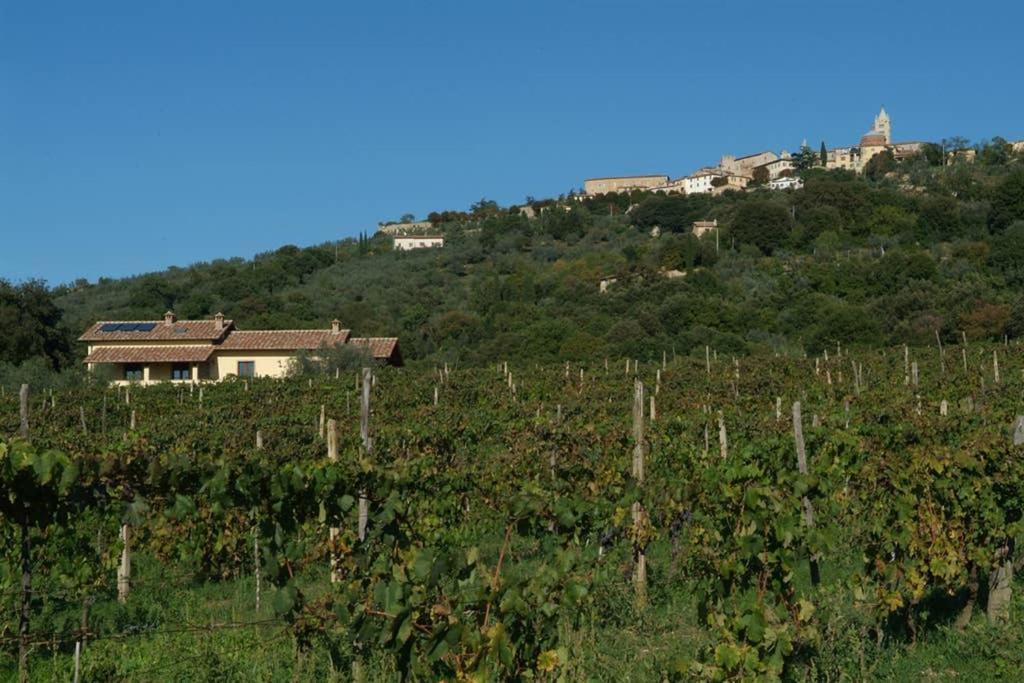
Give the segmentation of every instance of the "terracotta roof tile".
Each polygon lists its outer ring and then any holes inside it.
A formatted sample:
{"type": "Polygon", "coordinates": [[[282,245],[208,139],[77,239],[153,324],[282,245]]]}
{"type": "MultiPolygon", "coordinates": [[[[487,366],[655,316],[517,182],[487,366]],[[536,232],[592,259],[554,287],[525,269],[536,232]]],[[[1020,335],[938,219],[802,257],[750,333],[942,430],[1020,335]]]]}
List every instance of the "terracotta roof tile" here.
{"type": "Polygon", "coordinates": [[[356,346],[363,346],[369,348],[375,359],[390,359],[396,352],[398,345],[398,338],[392,338],[374,337],[372,338],[353,338],[349,340],[349,344],[356,346]]]}
{"type": "Polygon", "coordinates": [[[214,341],[222,338],[233,328],[233,320],[223,320],[223,326],[218,329],[216,320],[176,321],[169,325],[162,320],[157,321],[101,321],[96,323],[80,336],[78,341],[178,341],[214,341]],[[124,324],[127,323],[149,323],[155,326],[149,331],[115,331],[105,332],[100,329],[105,325],[124,324]]]}
{"type": "Polygon", "coordinates": [[[166,345],[160,346],[127,347],[123,346],[97,347],[85,358],[84,363],[148,363],[205,362],[213,354],[215,347],[211,345],[197,345],[177,346],[166,345]]]}
{"type": "Polygon", "coordinates": [[[222,343],[215,347],[219,350],[284,350],[293,351],[299,349],[316,349],[323,345],[331,345],[344,344],[348,339],[350,331],[345,329],[335,333],[330,330],[262,330],[260,331],[232,331],[222,343]]]}

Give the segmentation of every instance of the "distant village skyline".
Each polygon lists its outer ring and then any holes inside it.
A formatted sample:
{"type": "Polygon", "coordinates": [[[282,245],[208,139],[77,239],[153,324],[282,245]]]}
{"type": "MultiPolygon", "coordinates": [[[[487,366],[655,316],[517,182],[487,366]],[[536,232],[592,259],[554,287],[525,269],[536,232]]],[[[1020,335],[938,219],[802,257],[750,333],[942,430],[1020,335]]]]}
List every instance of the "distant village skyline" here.
{"type": "MultiPolygon", "coordinates": [[[[639,190],[667,193],[672,192],[687,194],[708,193],[715,195],[732,190],[743,190],[757,179],[758,169],[762,169],[761,180],[771,189],[789,189],[801,186],[798,179],[789,180],[796,168],[793,155],[786,148],[777,153],[768,149],[739,156],[723,153],[717,165],[701,167],[688,175],[672,179],[665,174],[593,177],[584,180],[584,194],[591,195],[639,190]]],[[[892,119],[883,105],[868,131],[861,135],[858,144],[825,148],[825,169],[840,169],[862,173],[869,160],[888,149],[899,160],[921,153],[925,141],[918,140],[894,142],[892,136],[892,119]]],[[[800,149],[815,152],[804,138],[800,149]]]]}

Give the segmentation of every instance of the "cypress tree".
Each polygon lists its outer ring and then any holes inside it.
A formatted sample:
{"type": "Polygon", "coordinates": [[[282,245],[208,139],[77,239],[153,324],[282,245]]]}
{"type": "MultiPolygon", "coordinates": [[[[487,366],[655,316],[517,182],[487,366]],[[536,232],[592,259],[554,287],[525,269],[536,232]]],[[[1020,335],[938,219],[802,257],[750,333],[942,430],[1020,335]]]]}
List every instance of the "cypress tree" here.
{"type": "Polygon", "coordinates": [[[820,160],[821,166],[825,167],[827,164],[827,149],[823,140],[820,147],[820,160]]]}

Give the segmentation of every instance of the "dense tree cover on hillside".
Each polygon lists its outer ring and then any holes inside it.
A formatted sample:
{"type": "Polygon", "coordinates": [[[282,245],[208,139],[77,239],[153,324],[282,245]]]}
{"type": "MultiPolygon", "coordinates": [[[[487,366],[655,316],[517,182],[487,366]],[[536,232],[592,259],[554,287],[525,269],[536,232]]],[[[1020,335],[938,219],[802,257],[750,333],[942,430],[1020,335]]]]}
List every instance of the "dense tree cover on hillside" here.
{"type": "Polygon", "coordinates": [[[969,164],[927,154],[894,167],[881,160],[867,177],[815,168],[804,171],[805,187],[798,191],[726,193],[719,197],[638,193],[527,202],[535,214],[532,219],[483,198],[466,212],[436,212],[447,239],[443,250],[395,253],[384,235],[304,248],[288,246],[252,258],[220,260],[124,279],[67,285],[48,292],[37,282],[0,290],[0,315],[20,332],[0,343],[0,358],[10,379],[12,366],[36,357],[50,367],[75,367],[74,335],[96,319],[155,318],[171,308],[182,318],[205,317],[221,310],[243,328],[293,328],[323,326],[335,316],[358,334],[400,336],[405,359],[477,363],[508,356],[545,361],[620,354],[649,358],[672,346],[681,354],[709,343],[736,353],[783,349],[815,351],[828,344],[929,343],[937,330],[943,338],[999,338],[1024,334],[1024,166],[999,139],[979,146],[978,163],[969,164]],[[698,239],[690,234],[692,221],[717,219],[720,230],[698,239]],[[604,294],[598,292],[601,279],[614,279],[604,294]],[[682,271],[684,277],[667,278],[667,271],[682,271]]]}

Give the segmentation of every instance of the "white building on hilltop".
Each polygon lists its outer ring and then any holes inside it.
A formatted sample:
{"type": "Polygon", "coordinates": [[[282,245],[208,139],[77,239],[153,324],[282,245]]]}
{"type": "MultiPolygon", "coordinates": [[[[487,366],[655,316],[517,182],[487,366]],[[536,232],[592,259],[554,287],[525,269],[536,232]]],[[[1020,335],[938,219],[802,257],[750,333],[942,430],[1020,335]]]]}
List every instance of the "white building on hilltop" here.
{"type": "Polygon", "coordinates": [[[435,235],[401,235],[394,237],[394,250],[398,251],[411,250],[425,248],[444,247],[444,240],[443,236],[435,235]]]}
{"type": "Polygon", "coordinates": [[[772,190],[801,189],[803,187],[804,183],[803,179],[797,176],[783,176],[773,179],[768,182],[768,188],[772,190]]]}

